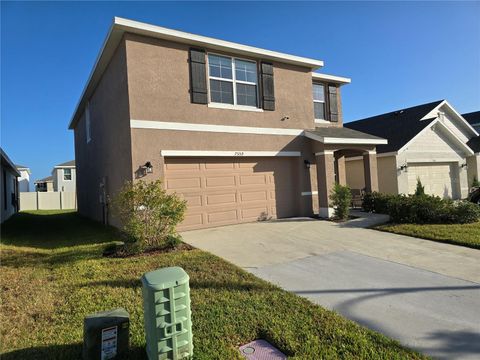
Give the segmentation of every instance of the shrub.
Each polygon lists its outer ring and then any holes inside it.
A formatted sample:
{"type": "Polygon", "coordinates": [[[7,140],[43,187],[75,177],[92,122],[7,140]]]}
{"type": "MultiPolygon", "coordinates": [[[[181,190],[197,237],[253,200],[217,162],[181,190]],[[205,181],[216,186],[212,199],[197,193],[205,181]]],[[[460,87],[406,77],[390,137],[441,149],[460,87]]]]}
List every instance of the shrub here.
{"type": "Polygon", "coordinates": [[[336,183],[330,195],[330,199],[334,208],[335,213],[335,217],[342,220],[346,220],[349,215],[349,209],[351,204],[352,196],[350,188],[348,186],[344,186],[336,183]]]}
{"type": "Polygon", "coordinates": [[[480,206],[474,203],[466,201],[458,201],[453,204],[454,209],[452,213],[453,217],[452,218],[452,223],[459,223],[461,224],[477,222],[480,218],[480,206]]]}
{"type": "Polygon", "coordinates": [[[364,193],[362,200],[362,209],[367,212],[374,212],[378,213],[387,214],[388,212],[388,206],[390,202],[396,195],[387,194],[376,192],[372,192],[370,193],[364,193]]]}
{"type": "Polygon", "coordinates": [[[114,214],[119,217],[123,225],[123,229],[128,238],[125,246],[129,248],[129,252],[137,252],[170,246],[177,243],[171,239],[178,236],[176,232],[176,226],[184,219],[184,215],[186,208],[186,202],[182,200],[175,194],[167,194],[163,188],[160,181],[146,182],[141,180],[136,182],[126,182],[115,198],[113,204],[114,214]]]}
{"type": "Polygon", "coordinates": [[[440,197],[428,195],[392,195],[377,193],[376,192],[364,195],[363,208],[366,211],[388,214],[394,223],[414,223],[418,224],[451,223],[470,223],[480,220],[480,208],[478,205],[464,201],[454,201],[447,199],[441,199],[440,197]]]}
{"type": "Polygon", "coordinates": [[[415,195],[418,196],[425,195],[425,188],[422,184],[420,179],[418,176],[416,186],[415,195]]]}

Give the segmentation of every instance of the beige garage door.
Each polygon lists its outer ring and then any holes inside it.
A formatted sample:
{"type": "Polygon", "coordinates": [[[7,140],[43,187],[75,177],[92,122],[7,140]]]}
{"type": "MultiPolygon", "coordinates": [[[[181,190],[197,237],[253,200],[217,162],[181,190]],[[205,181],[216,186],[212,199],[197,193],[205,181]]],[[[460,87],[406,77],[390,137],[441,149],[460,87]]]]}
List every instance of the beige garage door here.
{"type": "Polygon", "coordinates": [[[408,177],[409,193],[414,193],[416,188],[417,178],[419,178],[424,186],[427,194],[435,195],[444,198],[456,198],[458,192],[456,188],[458,174],[457,165],[454,163],[426,163],[422,164],[408,164],[408,177]]]}
{"type": "Polygon", "coordinates": [[[277,218],[296,216],[297,187],[295,183],[295,159],[283,157],[269,158],[165,158],[165,186],[168,192],[176,192],[187,200],[188,206],[186,218],[178,230],[187,230],[277,218]]]}

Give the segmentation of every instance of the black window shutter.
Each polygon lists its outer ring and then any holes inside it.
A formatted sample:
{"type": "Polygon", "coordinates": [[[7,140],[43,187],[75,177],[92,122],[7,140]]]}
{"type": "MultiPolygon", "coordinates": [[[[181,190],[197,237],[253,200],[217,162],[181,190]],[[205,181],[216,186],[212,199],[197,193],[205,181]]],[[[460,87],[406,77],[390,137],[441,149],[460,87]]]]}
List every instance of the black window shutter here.
{"type": "Polygon", "coordinates": [[[274,81],[273,68],[273,64],[270,63],[262,62],[261,65],[262,92],[262,102],[264,110],[273,111],[275,110],[274,81]]]}
{"type": "Polygon", "coordinates": [[[199,104],[208,104],[207,88],[206,75],[206,71],[205,50],[202,49],[190,48],[190,57],[189,61],[190,65],[190,83],[191,87],[190,91],[191,95],[191,102],[199,104]]]}
{"type": "Polygon", "coordinates": [[[337,87],[335,86],[329,85],[328,87],[329,101],[329,105],[330,121],[333,122],[338,122],[338,112],[337,91],[337,87]]]}

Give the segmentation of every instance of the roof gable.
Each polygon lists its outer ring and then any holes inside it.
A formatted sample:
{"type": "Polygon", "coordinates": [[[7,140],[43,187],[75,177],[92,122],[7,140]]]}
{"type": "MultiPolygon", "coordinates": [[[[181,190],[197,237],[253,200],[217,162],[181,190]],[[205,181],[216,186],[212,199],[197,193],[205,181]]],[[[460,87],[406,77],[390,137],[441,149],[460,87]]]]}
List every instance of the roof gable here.
{"type": "Polygon", "coordinates": [[[444,101],[443,100],[391,112],[344,124],[344,127],[363,132],[389,140],[387,144],[377,146],[377,153],[382,153],[398,151],[424,129],[436,119],[434,118],[426,119],[422,121],[419,120],[423,118],[440,104],[444,101]]]}

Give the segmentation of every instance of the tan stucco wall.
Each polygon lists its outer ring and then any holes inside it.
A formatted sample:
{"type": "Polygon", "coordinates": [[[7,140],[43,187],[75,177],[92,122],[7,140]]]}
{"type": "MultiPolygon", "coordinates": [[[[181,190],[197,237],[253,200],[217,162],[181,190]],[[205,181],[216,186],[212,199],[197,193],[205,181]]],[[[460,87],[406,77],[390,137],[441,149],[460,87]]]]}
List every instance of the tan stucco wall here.
{"type": "Polygon", "coordinates": [[[78,209],[80,213],[98,221],[102,221],[102,206],[99,200],[99,185],[104,177],[107,177],[107,191],[112,197],[126,180],[131,180],[131,141],[130,134],[126,64],[125,42],[121,42],[96,89],[90,101],[91,140],[87,145],[84,113],[75,128],[75,149],[77,178],[78,209]]]}
{"type": "MultiPolygon", "coordinates": [[[[381,157],[377,157],[378,181],[378,188],[379,192],[393,194],[398,194],[397,175],[397,169],[395,156],[381,157]]],[[[347,185],[353,189],[362,189],[365,187],[364,166],[363,159],[355,160],[346,161],[346,169],[347,185]]]]}
{"type": "Polygon", "coordinates": [[[257,112],[209,108],[206,104],[191,104],[189,91],[190,87],[188,55],[189,46],[162,40],[142,37],[137,35],[127,34],[127,44],[128,82],[130,98],[130,111],[132,119],[208,124],[284,128],[314,128],[314,123],[311,73],[309,69],[296,66],[278,63],[274,62],[274,74],[276,111],[257,112]],[[281,120],[288,115],[289,120],[281,120]]]}

